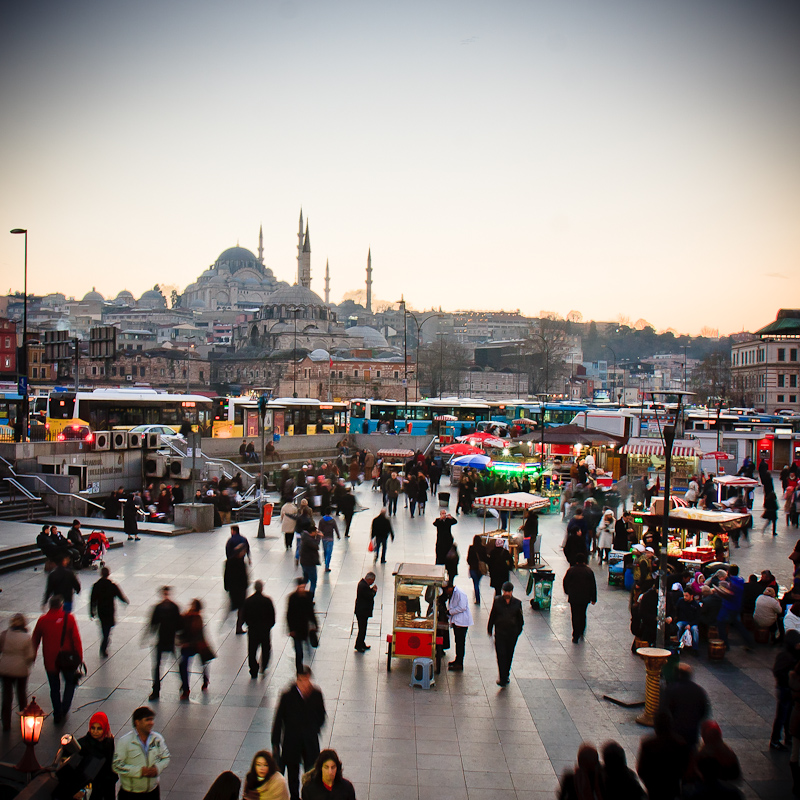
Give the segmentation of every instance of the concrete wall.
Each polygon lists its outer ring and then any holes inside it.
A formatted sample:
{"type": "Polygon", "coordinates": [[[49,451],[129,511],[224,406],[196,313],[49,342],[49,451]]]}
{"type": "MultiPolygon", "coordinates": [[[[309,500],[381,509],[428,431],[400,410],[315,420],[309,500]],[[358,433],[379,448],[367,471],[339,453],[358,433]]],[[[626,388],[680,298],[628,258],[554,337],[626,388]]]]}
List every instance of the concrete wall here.
{"type": "Polygon", "coordinates": [[[421,436],[405,434],[399,434],[395,435],[374,433],[372,434],[351,434],[350,439],[355,441],[356,446],[360,449],[366,448],[375,454],[382,449],[396,449],[401,448],[426,451],[434,437],[430,436],[421,436]]]}
{"type": "MultiPolygon", "coordinates": [[[[315,455],[326,456],[336,452],[336,445],[343,438],[344,434],[322,434],[309,436],[283,436],[275,445],[277,451],[281,457],[289,459],[305,456],[314,457],[315,455]]],[[[202,451],[211,458],[216,457],[226,458],[238,461],[241,439],[203,438],[202,443],[202,451]]],[[[260,437],[246,438],[247,443],[253,442],[258,454],[260,447],[260,437]]]]}

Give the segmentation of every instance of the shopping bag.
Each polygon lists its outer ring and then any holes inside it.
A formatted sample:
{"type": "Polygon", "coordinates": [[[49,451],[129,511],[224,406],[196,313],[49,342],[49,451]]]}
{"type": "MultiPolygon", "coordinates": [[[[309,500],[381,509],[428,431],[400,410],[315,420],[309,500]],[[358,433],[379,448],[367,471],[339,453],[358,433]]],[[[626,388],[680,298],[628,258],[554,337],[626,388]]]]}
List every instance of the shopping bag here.
{"type": "Polygon", "coordinates": [[[688,626],[684,631],[680,639],[679,646],[681,649],[686,648],[691,648],[693,644],[691,629],[688,626]]]}
{"type": "Polygon", "coordinates": [[[368,547],[368,551],[370,552],[374,552],[375,548],[375,541],[373,537],[369,542],[368,547]]]}

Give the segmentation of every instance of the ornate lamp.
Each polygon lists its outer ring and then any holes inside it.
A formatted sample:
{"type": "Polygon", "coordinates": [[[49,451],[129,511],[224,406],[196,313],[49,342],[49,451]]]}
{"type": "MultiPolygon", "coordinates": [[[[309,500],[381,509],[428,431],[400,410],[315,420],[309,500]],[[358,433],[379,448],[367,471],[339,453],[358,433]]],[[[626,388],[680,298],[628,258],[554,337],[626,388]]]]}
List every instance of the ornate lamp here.
{"type": "Polygon", "coordinates": [[[33,696],[31,701],[20,714],[21,730],[22,739],[26,746],[26,750],[21,760],[15,767],[19,772],[32,773],[41,769],[35,755],[35,747],[40,738],[43,722],[46,715],[42,708],[37,704],[33,696]]]}

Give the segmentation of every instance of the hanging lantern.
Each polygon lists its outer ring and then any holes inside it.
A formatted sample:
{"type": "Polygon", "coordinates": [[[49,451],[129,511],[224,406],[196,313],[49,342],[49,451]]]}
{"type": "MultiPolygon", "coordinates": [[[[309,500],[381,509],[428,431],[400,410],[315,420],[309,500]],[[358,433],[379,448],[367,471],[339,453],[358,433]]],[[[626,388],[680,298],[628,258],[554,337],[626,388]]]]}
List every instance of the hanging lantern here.
{"type": "Polygon", "coordinates": [[[26,750],[20,762],[16,766],[17,771],[28,773],[36,772],[41,768],[35,756],[35,746],[39,741],[44,719],[46,715],[42,708],[37,704],[33,696],[31,701],[20,714],[21,733],[23,741],[26,746],[26,750]]]}

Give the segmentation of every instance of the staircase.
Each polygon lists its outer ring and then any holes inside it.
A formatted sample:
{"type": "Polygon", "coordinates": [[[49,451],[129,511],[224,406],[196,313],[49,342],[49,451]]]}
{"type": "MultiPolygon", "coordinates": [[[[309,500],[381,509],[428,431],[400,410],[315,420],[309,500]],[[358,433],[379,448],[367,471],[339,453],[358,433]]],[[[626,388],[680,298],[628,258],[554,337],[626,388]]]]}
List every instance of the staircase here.
{"type": "MultiPolygon", "coordinates": [[[[6,573],[38,566],[45,564],[46,559],[37,545],[33,544],[6,548],[0,552],[0,574],[6,573]]],[[[114,542],[113,537],[109,537],[109,550],[123,547],[123,541],[114,542]]]]}
{"type": "Polygon", "coordinates": [[[0,522],[16,521],[23,522],[35,522],[53,514],[52,509],[41,499],[30,499],[18,493],[13,501],[6,487],[0,493],[0,522]]]}

